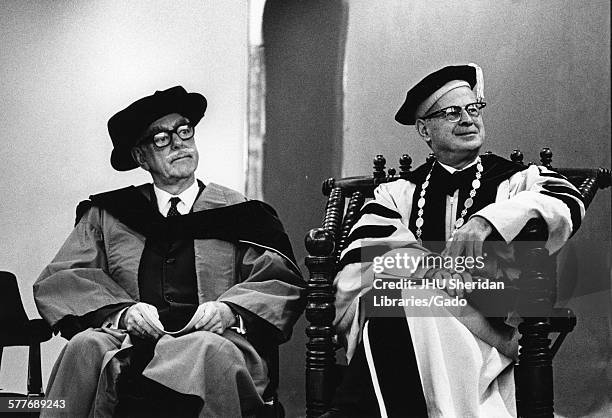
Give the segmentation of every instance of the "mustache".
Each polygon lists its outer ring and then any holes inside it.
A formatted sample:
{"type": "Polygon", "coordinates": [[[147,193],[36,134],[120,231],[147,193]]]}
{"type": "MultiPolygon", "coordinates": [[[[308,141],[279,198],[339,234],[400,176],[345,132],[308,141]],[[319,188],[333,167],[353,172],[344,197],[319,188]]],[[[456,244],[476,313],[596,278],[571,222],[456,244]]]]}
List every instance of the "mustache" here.
{"type": "Polygon", "coordinates": [[[188,147],[187,147],[176,151],[168,155],[167,160],[171,161],[171,162],[177,159],[185,157],[192,157],[195,151],[195,149],[188,147]]]}

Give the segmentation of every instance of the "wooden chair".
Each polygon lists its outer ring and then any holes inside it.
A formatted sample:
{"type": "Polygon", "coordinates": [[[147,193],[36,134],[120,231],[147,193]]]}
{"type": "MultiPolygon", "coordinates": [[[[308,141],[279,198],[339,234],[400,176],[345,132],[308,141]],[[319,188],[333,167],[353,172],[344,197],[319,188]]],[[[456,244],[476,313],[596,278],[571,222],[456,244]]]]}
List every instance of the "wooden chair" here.
{"type": "MultiPolygon", "coordinates": [[[[357,220],[359,211],[367,198],[373,197],[373,191],[380,184],[408,177],[412,161],[405,153],[399,160],[399,175],[392,167],[385,172],[386,161],[382,155],[375,156],[373,176],[350,177],[337,180],[331,178],[323,182],[323,195],[328,196],[322,228],[311,229],[305,239],[308,255],[305,261],[309,271],[306,317],[309,322],[306,332],[308,338],[306,357],[306,417],[317,417],[328,409],[342,371],[335,363],[335,331],[332,324],[335,314],[333,281],[338,269],[338,262],[341,251],[345,248],[350,230],[357,220]]],[[[572,331],[577,321],[571,309],[554,308],[556,297],[556,259],[544,248],[547,232],[545,225],[537,220],[530,220],[515,241],[524,243],[517,250],[517,259],[524,268],[517,282],[516,310],[525,318],[519,326],[520,340],[519,360],[515,368],[515,378],[517,385],[517,405],[519,416],[528,417],[553,417],[553,387],[552,360],[567,334],[572,331]],[[552,346],[550,337],[554,333],[559,333],[552,346]]],[[[610,170],[601,168],[594,169],[580,168],[552,168],[552,151],[545,147],[540,153],[542,165],[557,171],[575,185],[583,196],[585,207],[589,205],[598,190],[609,187],[611,183],[610,170]]],[[[523,154],[515,149],[509,158],[516,163],[523,164],[523,154]]]]}
{"type": "MultiPolygon", "coordinates": [[[[5,271],[0,271],[0,367],[4,347],[19,346],[29,346],[27,381],[27,393],[19,393],[0,391],[0,398],[23,399],[32,400],[41,399],[45,396],[42,387],[40,343],[50,340],[52,334],[51,329],[43,319],[30,320],[26,315],[19,292],[15,275],[5,271]]],[[[37,412],[16,414],[21,417],[32,416],[38,416],[37,412]]]]}

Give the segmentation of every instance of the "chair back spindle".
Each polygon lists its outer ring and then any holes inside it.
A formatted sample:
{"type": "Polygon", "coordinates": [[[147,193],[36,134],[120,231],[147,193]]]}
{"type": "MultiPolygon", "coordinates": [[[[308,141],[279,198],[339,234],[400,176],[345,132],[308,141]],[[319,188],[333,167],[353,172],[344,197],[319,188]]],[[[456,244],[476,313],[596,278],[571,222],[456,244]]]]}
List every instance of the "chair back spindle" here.
{"type": "Polygon", "coordinates": [[[346,247],[349,234],[352,228],[358,219],[360,210],[365,201],[365,196],[359,191],[354,191],[350,197],[347,209],[342,226],[341,234],[339,238],[335,254],[337,263],[339,261],[341,253],[346,247]]]}

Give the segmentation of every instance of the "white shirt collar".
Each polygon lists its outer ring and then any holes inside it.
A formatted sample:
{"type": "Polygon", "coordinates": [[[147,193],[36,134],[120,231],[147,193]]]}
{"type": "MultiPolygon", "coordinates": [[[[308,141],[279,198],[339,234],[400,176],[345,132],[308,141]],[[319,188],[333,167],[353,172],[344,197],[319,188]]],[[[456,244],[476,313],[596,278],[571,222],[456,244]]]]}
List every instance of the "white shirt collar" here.
{"type": "Polygon", "coordinates": [[[190,212],[199,192],[199,187],[197,181],[194,180],[194,183],[181,193],[175,196],[159,188],[154,184],[153,186],[156,197],[159,210],[162,215],[166,217],[171,205],[170,199],[174,197],[178,197],[182,200],[177,205],[177,209],[180,214],[184,215],[190,212]]]}
{"type": "Polygon", "coordinates": [[[475,158],[472,162],[468,164],[464,167],[461,169],[457,169],[455,168],[440,162],[441,161],[437,161],[438,163],[450,173],[453,174],[458,171],[462,171],[476,164],[477,162],[477,158],[475,158]]]}

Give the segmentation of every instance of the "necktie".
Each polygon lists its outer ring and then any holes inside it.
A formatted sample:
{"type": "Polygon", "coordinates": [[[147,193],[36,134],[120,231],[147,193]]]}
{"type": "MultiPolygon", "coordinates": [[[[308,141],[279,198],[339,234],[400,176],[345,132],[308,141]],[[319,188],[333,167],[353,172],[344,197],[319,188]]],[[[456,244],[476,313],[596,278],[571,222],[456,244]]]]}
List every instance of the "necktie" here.
{"type": "Polygon", "coordinates": [[[171,205],[169,210],[167,214],[167,217],[177,216],[181,215],[177,209],[177,204],[182,200],[178,197],[172,197],[170,200],[171,205]]]}

